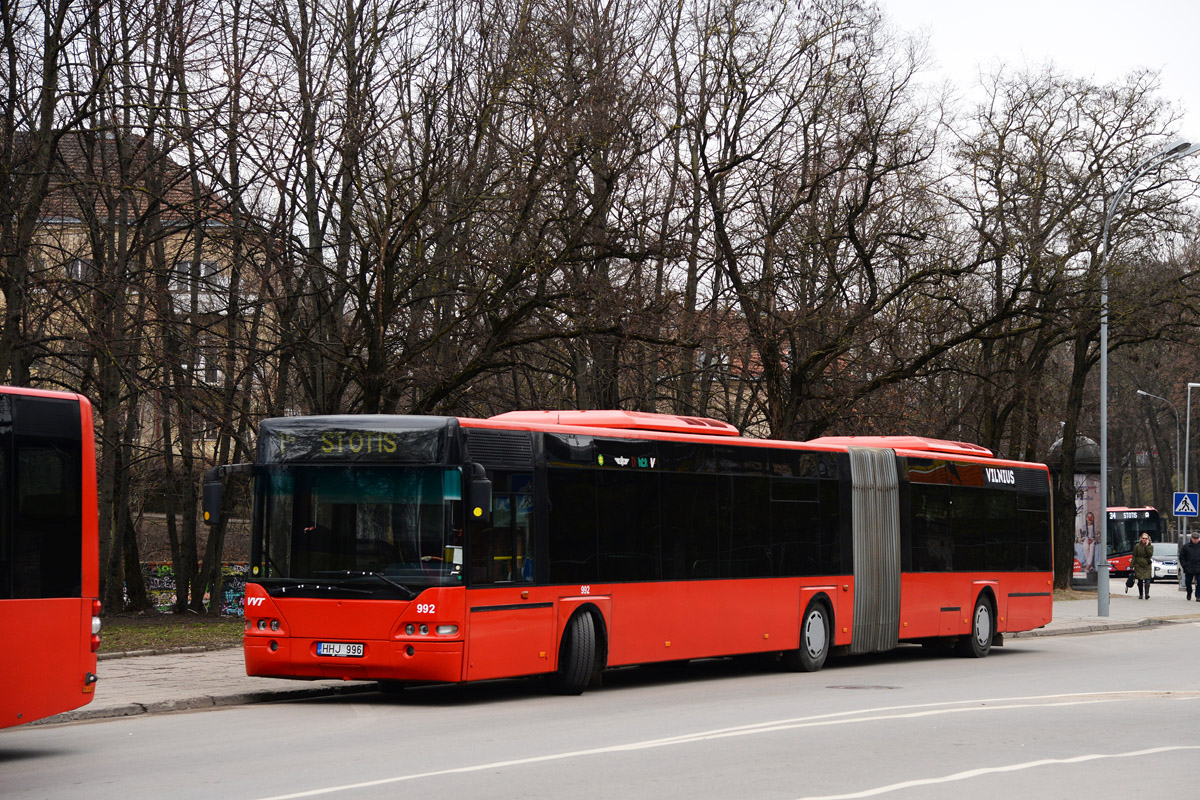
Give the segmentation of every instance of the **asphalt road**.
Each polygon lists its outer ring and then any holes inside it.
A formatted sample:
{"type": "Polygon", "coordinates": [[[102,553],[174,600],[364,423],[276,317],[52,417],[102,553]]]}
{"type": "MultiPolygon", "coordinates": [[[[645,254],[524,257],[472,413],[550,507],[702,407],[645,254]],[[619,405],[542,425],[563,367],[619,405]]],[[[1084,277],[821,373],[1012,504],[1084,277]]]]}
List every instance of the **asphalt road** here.
{"type": "Polygon", "coordinates": [[[835,659],[819,674],[790,674],[756,662],[725,661],[609,672],[605,687],[577,697],[548,696],[536,680],[415,689],[395,698],[373,693],[15,729],[0,734],[0,796],[16,798],[274,798],[279,797],[420,798],[778,798],[785,800],[843,797],[923,798],[1044,796],[1135,797],[1193,791],[1194,779],[1184,766],[1200,757],[1200,685],[1191,668],[1200,656],[1200,624],[1191,622],[1106,633],[1015,640],[983,660],[962,659],[908,646],[884,655],[835,659]]]}

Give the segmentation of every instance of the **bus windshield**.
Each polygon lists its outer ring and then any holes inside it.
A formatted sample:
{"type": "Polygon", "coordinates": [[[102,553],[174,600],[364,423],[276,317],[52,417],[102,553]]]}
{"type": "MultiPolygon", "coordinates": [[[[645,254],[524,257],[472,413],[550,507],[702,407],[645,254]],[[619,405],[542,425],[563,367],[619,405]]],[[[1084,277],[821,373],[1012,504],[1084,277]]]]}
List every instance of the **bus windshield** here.
{"type": "Polygon", "coordinates": [[[1160,516],[1155,509],[1130,509],[1128,510],[1109,510],[1107,546],[1107,554],[1110,558],[1117,555],[1130,554],[1143,533],[1148,533],[1154,543],[1163,540],[1160,516]]]}
{"type": "Polygon", "coordinates": [[[256,481],[257,503],[254,568],[255,580],[286,595],[365,597],[397,597],[409,599],[426,587],[458,585],[462,582],[461,524],[456,521],[462,495],[461,469],[444,467],[354,466],[281,466],[267,468],[256,481]]]}

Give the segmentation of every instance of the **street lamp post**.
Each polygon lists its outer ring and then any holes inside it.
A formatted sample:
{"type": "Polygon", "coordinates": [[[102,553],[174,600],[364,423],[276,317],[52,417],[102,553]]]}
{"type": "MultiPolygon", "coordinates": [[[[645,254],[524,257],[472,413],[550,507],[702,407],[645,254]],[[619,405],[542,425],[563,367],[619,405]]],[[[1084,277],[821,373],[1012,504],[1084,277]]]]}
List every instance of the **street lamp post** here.
{"type": "MultiPolygon", "coordinates": [[[[1188,492],[1189,479],[1190,433],[1191,393],[1193,388],[1200,388],[1200,383],[1187,383],[1187,399],[1186,424],[1184,442],[1184,458],[1183,491],[1188,492]]],[[[1181,541],[1186,540],[1187,534],[1188,518],[1183,516],[1182,520],[1181,541]]]]}
{"type": "MultiPolygon", "coordinates": [[[[1188,493],[1188,483],[1190,444],[1190,428],[1191,392],[1192,388],[1200,388],[1200,383],[1187,383],[1187,398],[1186,425],[1184,447],[1184,462],[1183,491],[1188,493]]],[[[1181,528],[1178,546],[1182,549],[1183,544],[1187,541],[1188,531],[1188,517],[1181,517],[1181,528]]],[[[1179,589],[1184,590],[1187,585],[1187,579],[1181,567],[1179,571],[1179,589]]]]}
{"type": "MultiPolygon", "coordinates": [[[[1180,425],[1177,411],[1171,402],[1165,398],[1138,389],[1137,393],[1144,396],[1160,400],[1167,404],[1175,417],[1177,441],[1175,456],[1175,476],[1172,486],[1172,491],[1177,491],[1180,486],[1180,425]]],[[[1184,533],[1184,517],[1176,517],[1178,546],[1182,547],[1182,545],[1186,540],[1184,533]]],[[[1185,577],[1182,569],[1179,570],[1178,588],[1182,591],[1185,587],[1185,577]]],[[[1190,397],[1189,399],[1189,412],[1190,410],[1190,397]]]]}
{"type": "MultiPolygon", "coordinates": [[[[1174,479],[1172,483],[1174,492],[1180,485],[1180,459],[1181,455],[1180,448],[1180,423],[1177,411],[1171,402],[1165,398],[1152,394],[1138,388],[1137,394],[1162,401],[1167,404],[1175,417],[1176,429],[1176,441],[1174,479]]],[[[1178,527],[1178,532],[1182,537],[1182,528],[1178,527]]],[[[1179,525],[1182,526],[1182,518],[1178,518],[1179,525]]]]}
{"type": "Polygon", "coordinates": [[[1099,261],[1101,284],[1100,347],[1100,454],[1101,462],[1100,489],[1103,523],[1099,527],[1099,555],[1097,562],[1098,616],[1105,617],[1109,615],[1109,579],[1107,523],[1108,485],[1107,431],[1108,315],[1108,284],[1107,255],[1110,226],[1118,204],[1135,183],[1147,174],[1170,162],[1193,154],[1200,150],[1200,143],[1181,140],[1169,145],[1163,150],[1142,162],[1121,185],[1109,205],[1103,227],[1099,261]]]}

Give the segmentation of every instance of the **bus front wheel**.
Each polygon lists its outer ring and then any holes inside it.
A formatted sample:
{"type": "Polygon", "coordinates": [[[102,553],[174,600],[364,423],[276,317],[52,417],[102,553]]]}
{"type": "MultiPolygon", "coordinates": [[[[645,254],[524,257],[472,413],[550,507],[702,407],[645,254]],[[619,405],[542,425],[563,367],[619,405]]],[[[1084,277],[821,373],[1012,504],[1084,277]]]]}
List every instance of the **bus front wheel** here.
{"type": "Polygon", "coordinates": [[[980,658],[985,657],[989,654],[993,638],[995,634],[995,620],[991,604],[984,595],[980,595],[974,606],[971,620],[972,630],[968,636],[960,638],[958,645],[958,651],[963,657],[980,658]]]}
{"type": "Polygon", "coordinates": [[[594,621],[588,612],[581,612],[572,617],[565,629],[559,655],[558,669],[552,676],[551,684],[556,692],[566,695],[580,695],[588,684],[595,665],[596,653],[596,643],[594,621]]]}

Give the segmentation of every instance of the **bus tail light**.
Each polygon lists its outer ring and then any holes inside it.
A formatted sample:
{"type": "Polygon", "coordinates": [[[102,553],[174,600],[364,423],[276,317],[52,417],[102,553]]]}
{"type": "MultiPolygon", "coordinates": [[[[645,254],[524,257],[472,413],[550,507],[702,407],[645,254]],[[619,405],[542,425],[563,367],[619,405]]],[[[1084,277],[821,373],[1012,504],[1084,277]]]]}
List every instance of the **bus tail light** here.
{"type": "Polygon", "coordinates": [[[90,643],[90,650],[94,653],[98,651],[100,646],[100,638],[99,634],[101,627],[101,621],[99,616],[102,606],[101,601],[97,600],[92,600],[92,607],[91,636],[90,643]]]}

